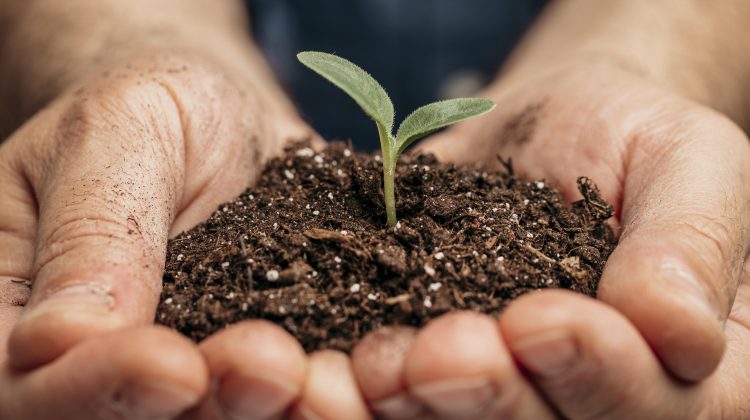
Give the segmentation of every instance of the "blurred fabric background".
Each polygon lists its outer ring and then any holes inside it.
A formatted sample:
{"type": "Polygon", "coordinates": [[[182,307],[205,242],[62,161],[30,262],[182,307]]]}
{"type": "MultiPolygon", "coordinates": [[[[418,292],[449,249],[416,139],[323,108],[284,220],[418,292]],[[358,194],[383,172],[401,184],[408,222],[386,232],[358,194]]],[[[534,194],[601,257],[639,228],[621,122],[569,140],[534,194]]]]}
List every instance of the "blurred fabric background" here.
{"type": "Polygon", "coordinates": [[[282,83],[293,97],[307,120],[327,139],[352,140],[356,147],[368,151],[379,147],[376,131],[372,122],[348,96],[320,77],[297,62],[296,53],[307,49],[334,53],[352,61],[371,73],[386,89],[393,100],[398,122],[419,106],[435,100],[473,94],[491,79],[505,58],[543,7],[547,0],[248,0],[255,40],[261,45],[282,83]]]}

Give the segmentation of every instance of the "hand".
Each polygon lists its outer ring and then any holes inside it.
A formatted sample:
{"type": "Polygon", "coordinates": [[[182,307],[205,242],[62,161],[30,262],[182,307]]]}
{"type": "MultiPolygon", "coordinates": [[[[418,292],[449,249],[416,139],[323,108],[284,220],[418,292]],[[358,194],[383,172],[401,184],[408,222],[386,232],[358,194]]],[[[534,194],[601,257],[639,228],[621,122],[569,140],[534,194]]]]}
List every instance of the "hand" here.
{"type": "Polygon", "coordinates": [[[452,418],[470,414],[504,418],[552,418],[558,413],[567,418],[741,418],[750,410],[745,393],[750,386],[750,280],[744,268],[748,252],[750,153],[747,137],[731,121],[708,109],[659,88],[628,71],[604,64],[568,67],[531,75],[495,86],[487,95],[499,104],[495,112],[438,135],[420,147],[444,160],[498,164],[495,156],[512,157],[515,168],[530,178],[543,178],[561,188],[567,199],[576,199],[575,179],[582,174],[591,177],[615,206],[621,229],[620,243],[607,264],[599,290],[599,301],[553,289],[521,297],[501,315],[499,323],[484,315],[461,313],[445,315],[420,330],[389,329],[369,335],[352,353],[357,379],[368,402],[388,419],[416,413],[452,418]]]}
{"type": "Polygon", "coordinates": [[[280,328],[257,322],[231,327],[197,346],[175,332],[151,325],[159,296],[167,238],[207,218],[219,203],[237,196],[255,176],[263,160],[280,150],[284,140],[309,136],[311,131],[297,120],[275,114],[265,99],[199,57],[154,55],[136,59],[87,80],[79,88],[68,91],[26,123],[0,147],[0,344],[0,418],[25,419],[137,418],[172,417],[197,404],[204,404],[195,411],[219,418],[232,407],[242,393],[244,400],[264,402],[253,407],[270,416],[282,412],[300,395],[308,362],[299,345],[280,328]],[[208,395],[210,378],[218,384],[213,394],[208,395]]]}

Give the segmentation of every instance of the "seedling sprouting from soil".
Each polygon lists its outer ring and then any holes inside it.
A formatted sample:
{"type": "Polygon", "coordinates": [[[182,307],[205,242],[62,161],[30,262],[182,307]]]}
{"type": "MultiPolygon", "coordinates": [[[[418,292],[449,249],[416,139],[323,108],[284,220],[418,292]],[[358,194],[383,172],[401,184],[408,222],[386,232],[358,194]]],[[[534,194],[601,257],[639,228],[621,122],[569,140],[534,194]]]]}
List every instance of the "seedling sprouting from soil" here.
{"type": "Polygon", "coordinates": [[[327,53],[308,51],[297,54],[298,60],[347,93],[375,122],[378,130],[383,160],[384,196],[388,226],[394,226],[396,222],[394,179],[397,160],[401,153],[415,141],[439,129],[464,120],[487,113],[495,107],[494,103],[487,99],[471,98],[460,98],[436,102],[420,107],[405,118],[399,127],[395,136],[392,134],[394,123],[394,107],[384,88],[371,76],[358,66],[343,58],[327,53]]]}

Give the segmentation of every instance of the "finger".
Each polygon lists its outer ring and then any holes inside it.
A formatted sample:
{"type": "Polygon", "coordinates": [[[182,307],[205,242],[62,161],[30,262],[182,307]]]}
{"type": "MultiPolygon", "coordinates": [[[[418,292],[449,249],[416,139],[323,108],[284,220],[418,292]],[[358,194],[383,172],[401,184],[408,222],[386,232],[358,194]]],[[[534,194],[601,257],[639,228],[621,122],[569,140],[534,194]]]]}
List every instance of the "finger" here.
{"type": "Polygon", "coordinates": [[[27,373],[14,373],[4,362],[0,376],[0,419],[53,419],[112,418],[141,419],[171,418],[198,402],[208,388],[208,373],[203,359],[195,346],[177,333],[159,327],[146,327],[111,333],[97,337],[79,345],[49,365],[27,373]]]}
{"type": "Polygon", "coordinates": [[[551,290],[527,295],[512,303],[503,314],[500,320],[502,334],[513,355],[527,371],[536,385],[565,418],[578,419],[628,419],[645,416],[651,418],[696,418],[702,401],[696,388],[677,382],[668,375],[636,329],[620,314],[610,307],[592,299],[566,291],[551,290]],[[644,383],[649,390],[644,392],[644,383]]]}
{"type": "Polygon", "coordinates": [[[416,336],[416,332],[413,328],[403,327],[385,327],[367,335],[352,351],[352,364],[359,388],[368,404],[380,418],[391,419],[412,419],[425,413],[422,403],[409,393],[408,386],[404,380],[403,372],[405,360],[416,336]]]}
{"type": "Polygon", "coordinates": [[[748,253],[748,239],[746,221],[750,215],[750,188],[745,180],[750,179],[750,151],[745,137],[737,128],[718,117],[712,119],[701,116],[700,127],[685,127],[665,133],[665,137],[634,147],[629,165],[623,205],[622,223],[624,227],[619,245],[608,261],[599,290],[599,296],[627,316],[647,340],[670,371],[682,379],[694,381],[704,378],[716,368],[721,359],[725,343],[722,329],[738,287],[743,262],[748,253]],[[655,165],[647,164],[655,161],[654,156],[660,156],[655,165]]]}
{"type": "Polygon", "coordinates": [[[307,358],[299,342],[280,327],[267,321],[245,321],[213,335],[199,345],[208,365],[211,376],[216,385],[212,396],[203,403],[199,411],[206,413],[200,418],[235,419],[265,419],[280,418],[299,397],[305,382],[307,367],[307,358]]]}
{"type": "Polygon", "coordinates": [[[456,312],[441,317],[428,323],[417,335],[405,362],[405,378],[412,394],[419,398],[439,418],[478,418],[539,419],[554,418],[554,414],[517,369],[508,351],[502,342],[496,322],[491,317],[471,312],[456,312]]]}
{"type": "MultiPolygon", "coordinates": [[[[0,207],[0,343],[5,343],[11,328],[15,323],[28,299],[30,291],[29,283],[33,257],[33,244],[36,227],[36,206],[27,184],[14,162],[9,161],[9,148],[7,144],[0,147],[0,207]]],[[[4,344],[0,349],[0,359],[7,353],[4,344]]]]}
{"type": "Polygon", "coordinates": [[[364,401],[358,389],[349,357],[343,353],[329,350],[312,353],[309,357],[307,376],[302,397],[291,413],[291,419],[315,420],[319,419],[334,420],[354,420],[371,418],[364,401]]]}
{"type": "Polygon", "coordinates": [[[59,105],[67,110],[61,121],[47,122],[43,113],[39,122],[9,141],[36,143],[48,135],[59,136],[57,150],[34,151],[41,154],[56,153],[55,160],[42,156],[28,157],[27,162],[52,161],[47,167],[27,167],[39,204],[39,221],[35,250],[33,290],[26,309],[10,337],[9,350],[12,366],[19,369],[28,369],[52,360],[73,344],[93,334],[126,325],[152,321],[158,297],[167,236],[181,182],[181,125],[179,113],[171,96],[154,85],[102,94],[69,106],[59,105]]]}

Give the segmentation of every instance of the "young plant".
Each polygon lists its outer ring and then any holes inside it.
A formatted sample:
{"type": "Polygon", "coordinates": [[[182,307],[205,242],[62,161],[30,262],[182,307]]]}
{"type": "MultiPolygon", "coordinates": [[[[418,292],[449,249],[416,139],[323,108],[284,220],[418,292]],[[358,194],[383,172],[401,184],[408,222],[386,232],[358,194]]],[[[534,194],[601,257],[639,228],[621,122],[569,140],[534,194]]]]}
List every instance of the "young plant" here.
{"type": "Polygon", "coordinates": [[[375,122],[378,130],[383,158],[384,197],[388,226],[395,226],[396,220],[394,180],[396,164],[399,156],[407,147],[417,140],[441,128],[491,111],[496,106],[491,100],[475,98],[460,98],[436,102],[420,107],[409,115],[400,125],[395,136],[392,133],[394,122],[394,107],[384,88],[368,73],[356,65],[347,60],[332,54],[310,51],[297,54],[299,61],[347,93],[375,122]]]}

